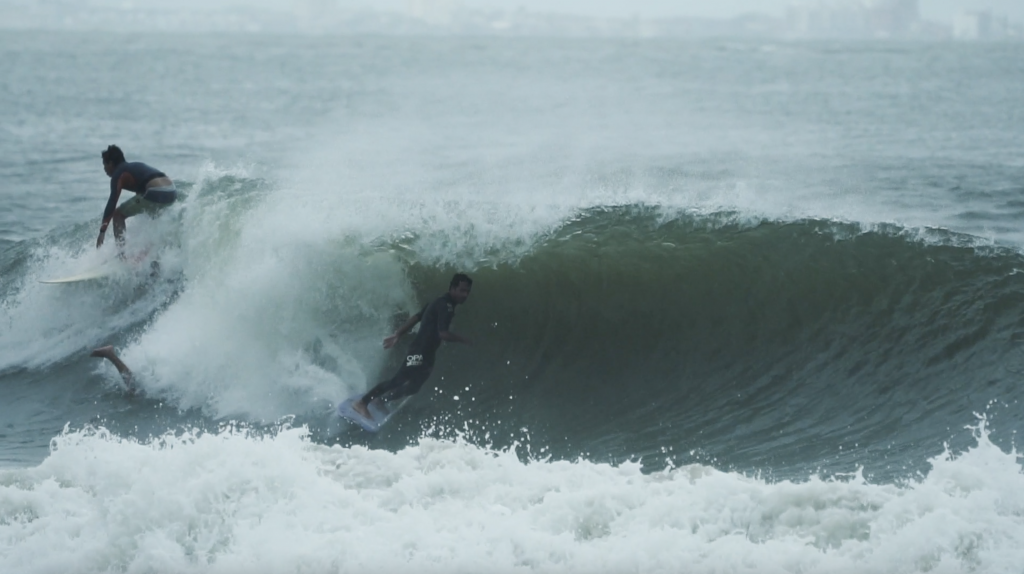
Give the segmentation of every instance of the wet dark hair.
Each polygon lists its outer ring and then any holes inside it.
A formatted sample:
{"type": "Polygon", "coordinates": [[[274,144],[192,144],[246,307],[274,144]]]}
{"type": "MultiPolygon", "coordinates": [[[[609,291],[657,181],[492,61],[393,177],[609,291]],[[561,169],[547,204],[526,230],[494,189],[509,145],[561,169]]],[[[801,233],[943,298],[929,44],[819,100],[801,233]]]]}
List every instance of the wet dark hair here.
{"type": "Polygon", "coordinates": [[[122,151],[117,145],[111,145],[105,150],[101,154],[104,163],[111,163],[115,167],[126,161],[122,151]]]}
{"type": "Polygon", "coordinates": [[[471,288],[473,281],[467,274],[459,273],[454,275],[450,282],[449,289],[457,288],[461,283],[466,282],[471,288]]]}

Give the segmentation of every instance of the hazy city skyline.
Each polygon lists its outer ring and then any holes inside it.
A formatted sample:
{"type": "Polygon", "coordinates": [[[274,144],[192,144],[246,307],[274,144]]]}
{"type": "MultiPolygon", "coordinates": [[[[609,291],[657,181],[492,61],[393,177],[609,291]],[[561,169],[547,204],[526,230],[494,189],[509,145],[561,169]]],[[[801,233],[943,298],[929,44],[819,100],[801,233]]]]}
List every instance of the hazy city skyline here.
{"type": "Polygon", "coordinates": [[[650,36],[751,35],[801,37],[899,37],[980,39],[1024,36],[1024,3],[1019,0],[720,0],[716,2],[653,0],[401,0],[125,0],[0,0],[0,28],[31,29],[107,29],[123,15],[129,20],[150,22],[154,30],[345,33],[434,33],[572,35],[629,35],[650,36]],[[689,19],[718,20],[708,26],[684,22],[689,19]]]}
{"type": "MultiPolygon", "coordinates": [[[[712,18],[730,18],[752,13],[761,13],[776,16],[784,14],[788,7],[796,2],[792,0],[720,0],[713,2],[658,0],[536,0],[466,0],[458,3],[468,8],[496,10],[514,10],[520,7],[536,12],[561,12],[589,16],[622,18],[636,16],[644,18],[693,17],[712,18]]],[[[1015,19],[1024,19],[1024,3],[1019,0],[920,0],[919,5],[922,18],[949,22],[963,12],[986,11],[1003,14],[1015,19]]],[[[380,0],[373,5],[399,10],[408,5],[409,0],[380,0]]],[[[281,0],[262,0],[269,3],[281,0]]],[[[345,4],[339,0],[339,6],[345,4]]]]}

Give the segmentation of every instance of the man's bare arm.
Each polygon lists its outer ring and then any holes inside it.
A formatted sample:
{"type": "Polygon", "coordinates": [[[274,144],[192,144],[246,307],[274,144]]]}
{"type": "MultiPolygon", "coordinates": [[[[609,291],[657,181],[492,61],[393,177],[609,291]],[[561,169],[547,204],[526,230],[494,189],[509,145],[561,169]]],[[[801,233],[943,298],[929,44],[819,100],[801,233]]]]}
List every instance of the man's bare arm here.
{"type": "Polygon", "coordinates": [[[412,316],[401,326],[395,331],[395,333],[385,338],[383,342],[384,349],[389,349],[395,345],[399,339],[415,326],[421,319],[420,313],[417,313],[412,316]]]}
{"type": "Polygon", "coordinates": [[[124,172],[117,180],[108,200],[107,207],[104,214],[96,244],[97,249],[101,247],[103,243],[106,230],[110,222],[114,215],[120,195],[125,188],[135,184],[135,178],[128,172],[124,172]]]}

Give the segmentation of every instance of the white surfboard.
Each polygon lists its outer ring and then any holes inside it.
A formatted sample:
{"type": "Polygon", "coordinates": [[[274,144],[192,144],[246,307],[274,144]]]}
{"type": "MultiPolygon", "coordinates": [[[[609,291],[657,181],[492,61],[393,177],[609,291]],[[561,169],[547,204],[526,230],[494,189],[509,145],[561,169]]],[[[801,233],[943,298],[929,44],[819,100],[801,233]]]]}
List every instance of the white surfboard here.
{"type": "Polygon", "coordinates": [[[74,283],[98,279],[112,275],[118,271],[116,267],[108,264],[88,270],[78,274],[60,278],[40,280],[39,283],[50,284],[57,284],[74,283]]]}
{"type": "Polygon", "coordinates": [[[359,393],[348,398],[338,404],[336,411],[338,415],[357,424],[365,430],[371,432],[376,432],[412,397],[403,397],[395,401],[386,402],[379,400],[373,401],[367,406],[372,418],[367,418],[354,410],[351,404],[363,397],[364,393],[359,393]]]}
{"type": "Polygon", "coordinates": [[[74,283],[99,279],[114,275],[132,265],[138,265],[145,257],[148,253],[148,249],[144,249],[133,255],[128,256],[126,260],[120,260],[106,261],[98,264],[82,272],[65,277],[50,279],[43,279],[38,282],[48,284],[61,284],[74,283]]]}

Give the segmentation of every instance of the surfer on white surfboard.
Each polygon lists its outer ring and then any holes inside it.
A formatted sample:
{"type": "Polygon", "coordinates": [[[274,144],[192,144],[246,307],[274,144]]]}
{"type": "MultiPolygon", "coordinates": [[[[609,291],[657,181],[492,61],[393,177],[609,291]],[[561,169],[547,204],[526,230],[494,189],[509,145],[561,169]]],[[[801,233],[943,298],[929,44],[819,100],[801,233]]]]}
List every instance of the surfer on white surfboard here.
{"type": "Polygon", "coordinates": [[[449,330],[456,305],[467,302],[473,282],[467,275],[459,273],[453,276],[447,293],[428,304],[418,313],[409,318],[395,333],[383,340],[384,349],[391,349],[402,336],[411,330],[417,323],[421,323],[419,331],[409,348],[403,365],[392,378],[380,383],[352,404],[352,408],[361,415],[372,420],[368,405],[375,400],[394,400],[417,393],[430,376],[434,363],[435,353],[443,341],[471,344],[470,340],[449,330]]]}
{"type": "Polygon", "coordinates": [[[96,244],[97,248],[101,247],[109,222],[113,222],[115,238],[120,248],[124,243],[125,219],[141,213],[148,213],[155,216],[163,209],[172,204],[181,197],[171,179],[162,172],[141,162],[127,162],[121,149],[115,145],[110,145],[101,155],[105,172],[111,178],[109,198],[105,209],[96,244]],[[117,206],[122,190],[134,191],[137,195],[117,206]]]}

